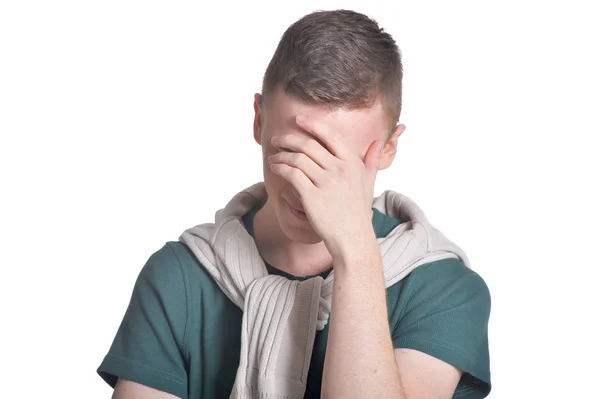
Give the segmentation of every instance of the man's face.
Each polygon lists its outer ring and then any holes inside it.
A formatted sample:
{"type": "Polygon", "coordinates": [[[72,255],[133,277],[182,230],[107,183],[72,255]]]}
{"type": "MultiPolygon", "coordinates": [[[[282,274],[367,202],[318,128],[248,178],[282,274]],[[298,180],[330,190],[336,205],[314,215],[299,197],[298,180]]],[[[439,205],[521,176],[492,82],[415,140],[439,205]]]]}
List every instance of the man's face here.
{"type": "MultiPolygon", "coordinates": [[[[340,110],[332,111],[322,106],[309,105],[294,97],[287,95],[280,88],[270,95],[269,99],[259,108],[260,94],[255,96],[255,111],[254,134],[255,139],[262,147],[264,180],[268,196],[268,203],[264,206],[271,206],[283,232],[291,240],[306,243],[316,243],[321,241],[306,218],[300,217],[291,208],[302,209],[302,204],[294,192],[293,186],[283,178],[271,172],[267,157],[281,151],[271,144],[271,137],[287,134],[303,135],[315,139],[314,136],[302,130],[295,122],[296,115],[307,114],[320,119],[328,126],[335,131],[341,132],[346,139],[349,147],[358,156],[363,159],[374,140],[385,140],[389,137],[390,129],[381,106],[378,102],[373,107],[354,110],[340,110]]],[[[405,129],[401,124],[387,143],[378,169],[384,169],[390,165],[395,155],[398,135],[405,129]]]]}

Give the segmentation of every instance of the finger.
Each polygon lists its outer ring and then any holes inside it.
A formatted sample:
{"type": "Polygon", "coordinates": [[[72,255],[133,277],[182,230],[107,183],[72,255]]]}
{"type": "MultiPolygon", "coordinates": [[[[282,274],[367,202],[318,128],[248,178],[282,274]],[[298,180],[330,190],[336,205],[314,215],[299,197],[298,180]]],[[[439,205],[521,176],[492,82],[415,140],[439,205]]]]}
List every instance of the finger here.
{"type": "Polygon", "coordinates": [[[364,163],[366,169],[370,175],[375,176],[378,169],[381,157],[384,144],[382,141],[377,140],[372,143],[367,152],[364,159],[364,163]]]}
{"type": "Polygon", "coordinates": [[[319,139],[324,144],[325,148],[338,158],[344,160],[350,160],[353,154],[348,147],[343,137],[339,133],[332,130],[329,126],[319,119],[310,117],[307,115],[297,115],[296,120],[297,124],[305,131],[319,139]]]}
{"type": "Polygon", "coordinates": [[[285,164],[301,170],[311,181],[315,186],[320,187],[324,180],[325,171],[323,169],[304,153],[292,152],[279,152],[279,153],[269,156],[268,161],[270,165],[279,164],[285,164]]]}
{"type": "Polygon", "coordinates": [[[297,192],[301,201],[308,196],[310,196],[315,187],[309,178],[299,169],[283,163],[270,164],[270,168],[273,173],[278,175],[289,182],[297,192]]]}
{"type": "Polygon", "coordinates": [[[332,165],[336,161],[336,157],[318,142],[310,137],[290,134],[284,134],[286,135],[274,136],[271,140],[272,144],[277,148],[289,150],[293,152],[305,154],[318,165],[322,168],[327,170],[331,169],[332,165]]]}

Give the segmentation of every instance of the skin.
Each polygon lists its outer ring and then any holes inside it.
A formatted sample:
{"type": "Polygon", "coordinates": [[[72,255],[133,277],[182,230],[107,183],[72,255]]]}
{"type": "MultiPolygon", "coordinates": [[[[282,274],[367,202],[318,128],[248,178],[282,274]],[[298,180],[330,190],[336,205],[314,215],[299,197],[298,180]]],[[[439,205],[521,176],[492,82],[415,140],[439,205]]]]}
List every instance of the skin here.
{"type": "MultiPolygon", "coordinates": [[[[318,215],[313,212],[309,212],[310,223],[302,222],[290,214],[288,203],[299,208],[305,207],[298,195],[298,190],[278,173],[285,166],[277,166],[275,170],[271,170],[268,157],[282,151],[295,151],[288,148],[277,148],[293,145],[320,145],[320,139],[303,129],[296,121],[296,115],[309,115],[324,125],[333,126],[343,134],[351,151],[363,159],[374,139],[385,140],[390,134],[389,123],[383,118],[380,104],[375,108],[350,111],[340,110],[332,113],[327,107],[308,105],[286,94],[281,90],[277,90],[260,106],[261,96],[256,93],[254,107],[255,111],[254,132],[255,141],[262,146],[264,182],[268,193],[268,200],[255,216],[254,225],[257,245],[262,256],[269,263],[288,273],[299,276],[314,275],[331,268],[333,259],[314,223],[319,223],[318,215]],[[270,142],[274,138],[286,141],[278,144],[270,142]]],[[[398,125],[384,147],[378,169],[384,169],[390,166],[395,156],[398,138],[405,129],[405,125],[398,125]]],[[[373,194],[361,192],[361,212],[366,208],[368,212],[372,212],[370,206],[373,194]]],[[[335,209],[345,212],[333,202],[329,201],[329,208],[319,213],[326,213],[335,209]]],[[[372,213],[368,215],[370,223],[372,213]]]]}
{"type": "MultiPolygon", "coordinates": [[[[255,94],[254,139],[262,147],[264,179],[268,194],[268,200],[255,216],[254,224],[257,247],[266,261],[286,272],[298,276],[314,275],[333,267],[335,273],[329,336],[323,376],[322,398],[363,398],[367,397],[412,399],[451,398],[461,376],[461,371],[448,363],[416,350],[393,348],[389,329],[386,296],[380,252],[372,225],[372,202],[376,172],[390,166],[396,154],[398,139],[406,127],[398,124],[391,133],[380,103],[368,108],[353,110],[340,109],[333,111],[325,107],[307,104],[276,89],[261,105],[261,95],[255,94]],[[291,209],[304,210],[304,216],[291,209]]],[[[146,398],[151,399],[167,399],[175,396],[129,381],[119,380],[113,395],[114,399],[146,398]]]]}

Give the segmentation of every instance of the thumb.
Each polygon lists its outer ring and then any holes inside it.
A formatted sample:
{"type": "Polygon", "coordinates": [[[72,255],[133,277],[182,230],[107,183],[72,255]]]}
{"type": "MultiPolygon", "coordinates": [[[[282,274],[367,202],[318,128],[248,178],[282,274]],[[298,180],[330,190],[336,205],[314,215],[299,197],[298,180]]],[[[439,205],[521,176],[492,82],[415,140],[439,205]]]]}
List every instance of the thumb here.
{"type": "Polygon", "coordinates": [[[364,159],[365,167],[369,173],[376,174],[382,153],[382,151],[384,146],[382,141],[377,140],[372,143],[367,152],[364,159]]]}

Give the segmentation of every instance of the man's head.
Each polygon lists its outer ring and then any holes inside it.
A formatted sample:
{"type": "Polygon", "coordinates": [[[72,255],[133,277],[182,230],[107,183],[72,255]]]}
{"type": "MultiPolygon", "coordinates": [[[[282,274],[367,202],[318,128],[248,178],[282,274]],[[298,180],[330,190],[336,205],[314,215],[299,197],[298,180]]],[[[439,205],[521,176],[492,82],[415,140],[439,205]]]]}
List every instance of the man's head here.
{"type": "Polygon", "coordinates": [[[301,206],[290,183],[270,172],[267,157],[277,152],[270,142],[271,137],[288,133],[305,134],[295,123],[295,116],[302,114],[310,114],[318,117],[343,134],[351,148],[362,158],[375,139],[385,141],[379,169],[385,169],[391,164],[396,153],[397,141],[406,126],[397,124],[401,110],[402,88],[402,73],[401,54],[393,38],[382,30],[375,21],[362,14],[345,10],[315,12],[304,17],[289,27],[284,34],[266,71],[263,82],[262,95],[255,95],[254,139],[263,147],[263,170],[269,201],[283,231],[290,239],[307,243],[320,241],[307,222],[297,218],[289,209],[290,205],[297,207],[301,206]]]}

